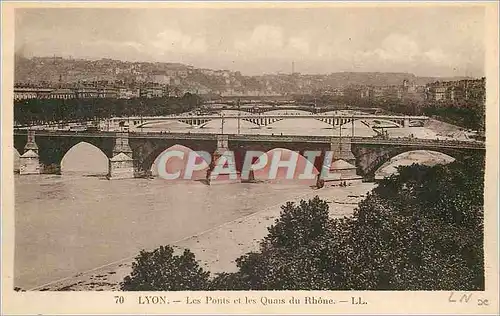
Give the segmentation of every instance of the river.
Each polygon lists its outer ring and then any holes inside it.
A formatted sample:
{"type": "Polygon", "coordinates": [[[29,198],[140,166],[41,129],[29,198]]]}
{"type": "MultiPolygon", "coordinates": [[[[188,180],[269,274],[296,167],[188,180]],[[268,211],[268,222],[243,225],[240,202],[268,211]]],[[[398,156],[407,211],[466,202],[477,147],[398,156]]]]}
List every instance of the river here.
{"type": "Polygon", "coordinates": [[[137,254],[142,249],[150,249],[189,237],[228,222],[310,192],[311,188],[303,185],[285,184],[225,184],[208,186],[199,182],[170,182],[160,179],[137,179],[109,181],[94,177],[85,177],[81,175],[53,175],[21,176],[15,175],[15,269],[14,286],[28,289],[137,254]]]}

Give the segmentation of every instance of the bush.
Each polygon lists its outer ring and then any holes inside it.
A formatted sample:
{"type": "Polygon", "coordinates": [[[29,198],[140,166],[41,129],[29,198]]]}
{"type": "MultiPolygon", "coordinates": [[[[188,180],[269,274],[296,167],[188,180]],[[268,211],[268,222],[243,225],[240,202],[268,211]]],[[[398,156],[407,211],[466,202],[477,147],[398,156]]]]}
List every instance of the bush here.
{"type": "Polygon", "coordinates": [[[288,203],[283,206],[280,218],[276,220],[274,225],[268,228],[269,233],[261,243],[259,252],[248,253],[236,260],[239,271],[232,274],[226,274],[218,278],[217,289],[248,290],[319,290],[332,288],[337,280],[332,271],[337,271],[336,257],[331,255],[335,249],[336,235],[337,231],[332,228],[334,222],[329,216],[327,203],[317,197],[308,201],[301,201],[299,205],[288,203]],[[230,279],[230,284],[223,282],[230,279]]]}
{"type": "Polygon", "coordinates": [[[54,99],[36,99],[15,101],[14,108],[14,121],[19,124],[30,124],[55,121],[66,121],[75,120],[83,121],[108,118],[114,116],[151,116],[166,115],[187,112],[197,108],[202,100],[196,95],[187,93],[182,97],[143,98],[127,99],[106,98],[86,99],[70,99],[66,100],[54,99]]]}
{"type": "Polygon", "coordinates": [[[426,167],[415,165],[399,169],[399,174],[386,179],[380,184],[368,198],[359,205],[359,209],[354,215],[354,224],[347,244],[351,248],[351,256],[355,257],[353,275],[360,276],[351,283],[355,289],[430,290],[484,290],[483,234],[484,204],[483,198],[484,184],[484,157],[473,157],[444,166],[426,167]]]}
{"type": "Polygon", "coordinates": [[[174,255],[173,250],[170,246],[162,246],[151,252],[141,251],[132,264],[132,272],[130,276],[125,277],[121,285],[121,289],[125,291],[173,291],[190,290],[194,289],[199,290],[203,290],[207,288],[208,284],[209,273],[204,271],[198,264],[193,253],[186,249],[182,255],[174,255]]]}
{"type": "Polygon", "coordinates": [[[399,174],[386,179],[359,205],[352,218],[328,219],[328,205],[317,197],[308,202],[302,201],[298,207],[289,202],[283,209],[281,216],[269,230],[269,234],[263,241],[259,252],[250,253],[237,259],[239,271],[233,275],[231,284],[220,284],[231,279],[226,275],[218,282],[219,289],[231,289],[235,279],[239,280],[234,289],[272,290],[484,290],[483,235],[483,189],[484,161],[482,156],[455,162],[445,166],[428,167],[417,165],[399,168],[399,174]]]}
{"type": "Polygon", "coordinates": [[[282,207],[281,215],[268,230],[268,234],[261,242],[259,251],[249,253],[236,259],[238,271],[234,273],[222,273],[209,280],[208,274],[198,267],[193,254],[187,251],[180,257],[173,256],[172,248],[163,247],[151,253],[142,251],[133,267],[132,275],[124,280],[122,288],[128,290],[377,290],[484,290],[483,214],[484,166],[484,157],[471,157],[443,166],[428,167],[417,165],[399,168],[399,173],[383,180],[359,205],[352,217],[339,219],[330,219],[328,204],[317,197],[308,201],[301,201],[298,205],[288,203],[282,207]]]}

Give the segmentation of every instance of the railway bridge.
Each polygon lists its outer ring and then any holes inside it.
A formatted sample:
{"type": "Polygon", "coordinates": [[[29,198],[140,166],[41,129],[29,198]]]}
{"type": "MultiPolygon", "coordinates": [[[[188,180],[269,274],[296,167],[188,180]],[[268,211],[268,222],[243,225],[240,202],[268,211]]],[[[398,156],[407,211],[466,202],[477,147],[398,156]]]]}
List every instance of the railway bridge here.
{"type": "Polygon", "coordinates": [[[333,114],[296,113],[290,112],[254,114],[238,111],[237,113],[225,114],[199,115],[190,115],[186,114],[176,115],[146,117],[148,116],[122,117],[109,118],[109,125],[113,128],[126,125],[133,129],[143,127],[147,125],[176,121],[185,123],[191,126],[200,128],[211,121],[217,120],[221,121],[232,120],[243,120],[254,124],[259,127],[267,126],[278,121],[290,119],[296,120],[305,119],[313,119],[324,122],[333,126],[339,126],[359,120],[368,120],[387,121],[395,123],[398,127],[408,127],[414,125],[423,125],[429,118],[425,116],[409,116],[387,115],[361,114],[347,114],[343,113],[333,114]]]}

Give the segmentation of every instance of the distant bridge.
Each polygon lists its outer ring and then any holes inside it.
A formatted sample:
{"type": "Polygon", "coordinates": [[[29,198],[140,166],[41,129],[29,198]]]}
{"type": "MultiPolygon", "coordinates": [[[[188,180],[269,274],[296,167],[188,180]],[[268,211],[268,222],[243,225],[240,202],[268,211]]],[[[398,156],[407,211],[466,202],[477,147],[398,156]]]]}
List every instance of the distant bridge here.
{"type": "Polygon", "coordinates": [[[132,127],[139,128],[148,125],[171,121],[176,121],[185,123],[197,127],[202,127],[207,123],[214,120],[220,120],[237,119],[250,122],[258,126],[266,126],[276,122],[288,119],[315,119],[324,122],[333,126],[338,126],[361,119],[370,120],[381,120],[390,121],[401,126],[409,127],[411,122],[426,122],[429,118],[425,116],[408,116],[386,115],[356,114],[321,114],[281,113],[252,114],[238,113],[239,114],[203,115],[179,115],[144,117],[137,116],[131,117],[122,117],[110,118],[109,121],[112,125],[116,126],[127,123],[132,127]]]}
{"type": "Polygon", "coordinates": [[[287,102],[278,104],[271,102],[241,102],[238,106],[237,102],[228,102],[221,102],[206,104],[204,104],[204,108],[215,111],[228,110],[239,110],[251,113],[263,113],[274,110],[298,110],[307,111],[313,113],[321,113],[329,111],[342,110],[362,111],[362,112],[374,114],[383,111],[379,108],[354,107],[343,105],[317,106],[313,103],[301,103],[287,102]]]}

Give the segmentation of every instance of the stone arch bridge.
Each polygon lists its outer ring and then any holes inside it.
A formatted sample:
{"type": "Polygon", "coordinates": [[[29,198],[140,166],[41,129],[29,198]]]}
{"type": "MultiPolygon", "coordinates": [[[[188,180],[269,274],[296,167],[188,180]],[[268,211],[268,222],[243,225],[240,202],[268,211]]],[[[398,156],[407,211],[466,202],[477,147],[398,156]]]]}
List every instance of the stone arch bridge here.
{"type": "Polygon", "coordinates": [[[254,135],[235,135],[175,133],[140,133],[37,131],[15,130],[14,135],[14,147],[22,154],[30,150],[37,153],[42,172],[48,169],[57,170],[65,154],[75,145],[81,142],[87,142],[97,147],[110,159],[120,154],[125,154],[133,160],[134,170],[136,175],[149,171],[156,158],[166,149],[174,145],[182,145],[196,151],[205,151],[211,153],[228,149],[235,152],[237,170],[241,170],[244,153],[249,150],[266,152],[276,148],[283,148],[298,152],[303,155],[305,151],[321,151],[322,155],[316,159],[315,165],[319,170],[323,164],[324,156],[326,151],[333,151],[335,159],[342,159],[356,165],[358,174],[368,179],[372,179],[376,170],[393,157],[405,152],[416,150],[432,150],[446,154],[457,159],[477,153],[485,154],[485,143],[475,141],[456,141],[409,139],[387,139],[354,137],[348,138],[308,136],[254,135]]]}

